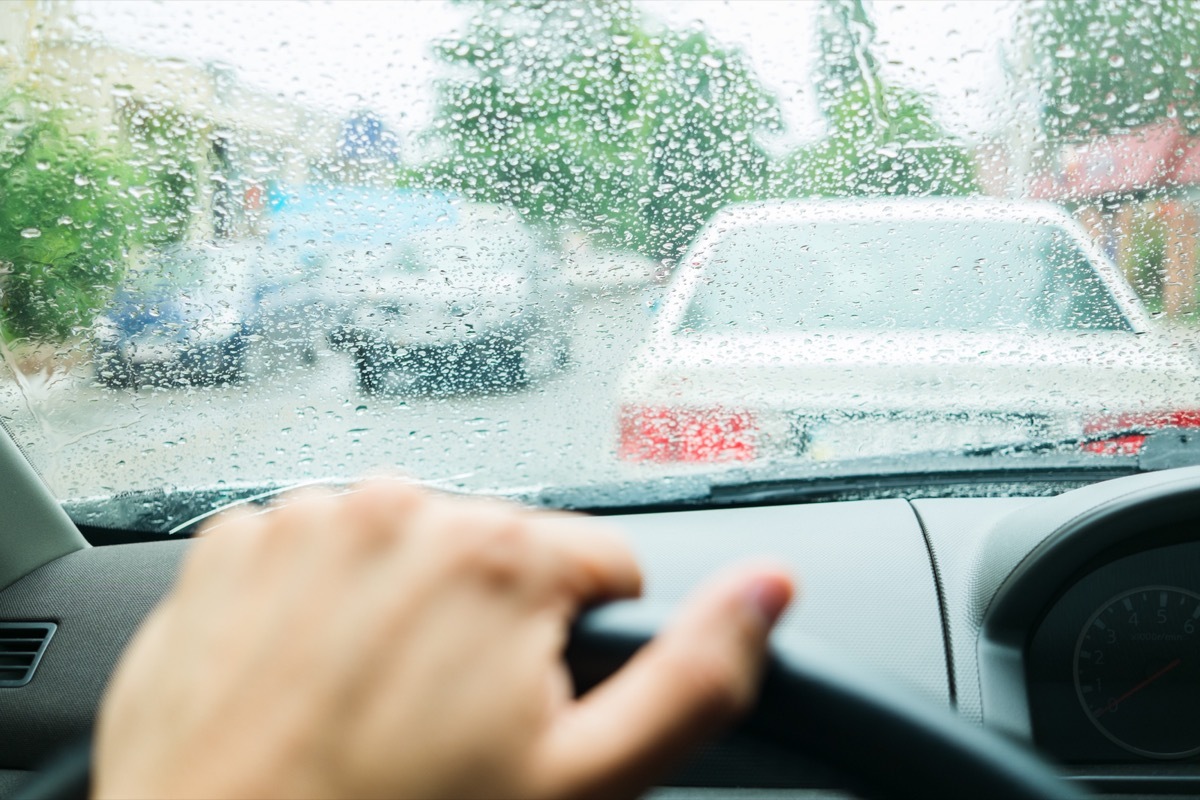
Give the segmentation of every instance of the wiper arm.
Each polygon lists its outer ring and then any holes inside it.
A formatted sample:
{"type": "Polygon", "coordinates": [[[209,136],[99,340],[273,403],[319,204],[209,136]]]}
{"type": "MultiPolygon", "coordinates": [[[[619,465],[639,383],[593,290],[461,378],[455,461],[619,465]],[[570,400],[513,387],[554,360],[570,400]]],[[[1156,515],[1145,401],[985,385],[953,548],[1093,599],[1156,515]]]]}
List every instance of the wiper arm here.
{"type": "MultiPolygon", "coordinates": [[[[599,514],[730,506],[778,502],[810,502],[896,496],[1006,495],[1014,484],[1025,483],[1039,493],[1054,493],[1101,480],[1149,471],[1200,464],[1200,430],[1130,427],[1068,437],[1025,440],[992,445],[824,463],[797,463],[735,468],[718,472],[567,486],[533,487],[498,493],[532,505],[581,510],[599,514]],[[1131,436],[1146,436],[1137,454],[1103,455],[1081,451],[1082,446],[1131,436]]],[[[121,498],[90,498],[69,503],[71,515],[79,524],[179,535],[230,505],[259,503],[296,484],[274,484],[203,490],[182,490],[133,493],[121,498]]],[[[317,481],[324,484],[345,485],[349,480],[317,481]]]]}

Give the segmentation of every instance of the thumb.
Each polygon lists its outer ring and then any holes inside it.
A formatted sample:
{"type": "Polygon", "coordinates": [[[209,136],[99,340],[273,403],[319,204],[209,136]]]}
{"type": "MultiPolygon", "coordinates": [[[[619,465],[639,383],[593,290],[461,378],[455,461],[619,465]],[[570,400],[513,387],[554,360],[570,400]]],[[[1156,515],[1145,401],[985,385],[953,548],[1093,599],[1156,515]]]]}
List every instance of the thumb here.
{"type": "Polygon", "coordinates": [[[551,730],[539,769],[548,782],[545,794],[590,797],[634,796],[646,789],[672,765],[751,706],[757,694],[770,631],[794,594],[793,582],[783,569],[766,566],[743,566],[726,572],[704,586],[687,602],[678,618],[660,635],[636,654],[624,668],[568,709],[551,730]]]}

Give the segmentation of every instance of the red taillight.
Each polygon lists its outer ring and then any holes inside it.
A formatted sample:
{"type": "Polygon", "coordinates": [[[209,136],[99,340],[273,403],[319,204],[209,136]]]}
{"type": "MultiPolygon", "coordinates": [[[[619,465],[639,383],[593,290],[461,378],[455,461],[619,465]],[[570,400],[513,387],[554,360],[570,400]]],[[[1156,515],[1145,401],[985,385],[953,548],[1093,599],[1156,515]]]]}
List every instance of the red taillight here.
{"type": "Polygon", "coordinates": [[[621,413],[619,455],[623,460],[661,463],[682,462],[750,461],[755,458],[756,423],[750,412],[719,407],[705,407],[624,406],[621,413]]]}
{"type": "MultiPolygon", "coordinates": [[[[1084,422],[1084,435],[1102,434],[1108,431],[1119,431],[1135,428],[1151,430],[1165,428],[1200,428],[1200,410],[1179,410],[1175,411],[1113,413],[1092,417],[1084,422]]],[[[1082,449],[1087,452],[1105,455],[1136,455],[1144,444],[1148,434],[1138,433],[1115,436],[1083,444],[1082,449]]]]}

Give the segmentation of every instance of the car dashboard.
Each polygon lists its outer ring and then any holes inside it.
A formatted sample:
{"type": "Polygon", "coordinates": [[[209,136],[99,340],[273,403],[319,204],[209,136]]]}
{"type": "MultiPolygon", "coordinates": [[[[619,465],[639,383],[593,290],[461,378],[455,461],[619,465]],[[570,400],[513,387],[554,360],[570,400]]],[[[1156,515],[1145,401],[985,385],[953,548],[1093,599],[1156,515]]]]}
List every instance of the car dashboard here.
{"type": "MultiPolygon", "coordinates": [[[[626,531],[646,570],[646,601],[674,605],[707,575],[730,561],[764,555],[788,563],[801,580],[802,597],[774,634],[779,647],[821,646],[900,691],[1028,744],[1094,791],[1126,795],[1200,794],[1200,617],[1200,468],[1186,468],[1102,482],[1053,497],[894,499],[629,514],[612,519],[626,531]]],[[[0,590],[0,622],[51,622],[58,626],[31,681],[20,687],[0,688],[0,796],[5,796],[56,749],[88,732],[109,672],[137,624],[169,586],[189,542],[181,540],[80,548],[49,561],[0,590]]],[[[792,756],[729,739],[706,750],[659,791],[667,795],[703,796],[735,787],[758,787],[783,794],[838,790],[838,777],[792,756]]],[[[0,527],[20,524],[0,517],[0,527]]]]}

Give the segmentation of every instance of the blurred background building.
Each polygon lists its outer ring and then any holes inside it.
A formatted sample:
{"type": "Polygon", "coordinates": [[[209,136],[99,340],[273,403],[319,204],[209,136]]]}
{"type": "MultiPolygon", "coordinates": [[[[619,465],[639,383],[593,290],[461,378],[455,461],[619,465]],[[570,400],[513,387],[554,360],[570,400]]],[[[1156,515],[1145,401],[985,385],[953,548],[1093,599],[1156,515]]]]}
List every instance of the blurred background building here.
{"type": "Polygon", "coordinates": [[[345,122],[327,113],[244,84],[230,68],[214,63],[193,63],[179,59],[155,57],[115,47],[91,37],[74,23],[72,0],[53,2],[22,1],[0,3],[0,83],[19,89],[28,102],[46,105],[74,131],[88,134],[97,146],[169,174],[187,172],[191,184],[186,239],[228,238],[259,233],[270,187],[307,182],[315,166],[344,148],[345,122]]]}

